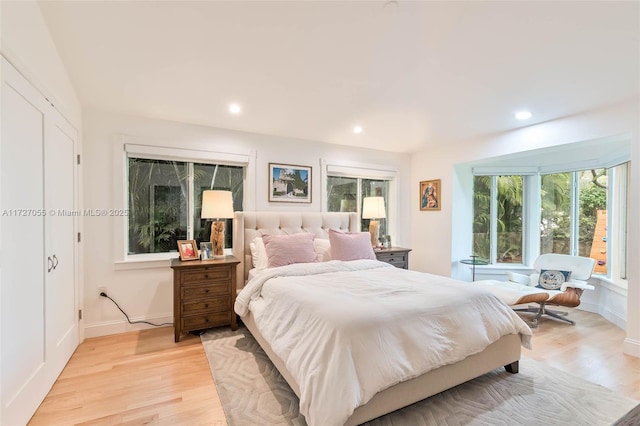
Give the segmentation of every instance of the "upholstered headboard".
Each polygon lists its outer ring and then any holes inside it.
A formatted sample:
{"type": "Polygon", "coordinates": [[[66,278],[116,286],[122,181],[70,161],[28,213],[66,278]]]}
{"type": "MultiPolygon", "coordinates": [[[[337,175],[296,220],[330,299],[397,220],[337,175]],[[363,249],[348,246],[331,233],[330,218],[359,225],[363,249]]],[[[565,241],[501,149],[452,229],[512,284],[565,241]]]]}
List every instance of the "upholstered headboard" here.
{"type": "Polygon", "coordinates": [[[249,244],[256,237],[264,235],[292,234],[296,233],[307,232],[314,234],[316,238],[328,239],[328,230],[333,229],[351,232],[357,232],[357,213],[323,212],[270,212],[235,212],[233,230],[234,234],[233,245],[233,255],[240,261],[237,272],[237,287],[242,288],[248,277],[248,272],[252,268],[249,244]]]}

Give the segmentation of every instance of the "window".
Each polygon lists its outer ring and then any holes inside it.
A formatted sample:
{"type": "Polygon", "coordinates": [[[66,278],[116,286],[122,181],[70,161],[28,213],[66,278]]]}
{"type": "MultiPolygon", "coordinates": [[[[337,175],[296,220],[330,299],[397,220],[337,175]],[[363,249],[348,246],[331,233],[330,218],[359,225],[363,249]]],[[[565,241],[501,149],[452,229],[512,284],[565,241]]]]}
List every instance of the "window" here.
{"type": "MultiPolygon", "coordinates": [[[[360,218],[362,209],[363,199],[370,196],[382,196],[385,201],[386,216],[389,217],[389,180],[360,178],[339,176],[327,176],[327,211],[334,212],[357,212],[360,218]]],[[[380,222],[379,235],[388,235],[387,218],[377,220],[380,222]]],[[[360,219],[360,230],[368,230],[370,219],[360,219]]]]}
{"type": "Polygon", "coordinates": [[[570,232],[572,224],[572,207],[572,175],[569,173],[559,173],[555,174],[541,175],[541,211],[540,234],[540,254],[550,253],[571,254],[570,232]]]}
{"type": "Polygon", "coordinates": [[[538,255],[535,241],[539,236],[539,254],[554,253],[576,255],[593,258],[597,262],[593,273],[611,276],[614,268],[614,279],[626,279],[626,247],[628,162],[609,168],[595,168],[570,172],[551,173],[539,175],[539,194],[535,189],[534,180],[537,174],[525,172],[521,175],[488,175],[474,175],[473,253],[494,263],[523,263],[525,239],[533,243],[526,246],[531,250],[529,263],[538,255]],[[525,218],[529,218],[529,228],[525,223],[525,218]],[[524,199],[530,203],[529,212],[524,199]],[[536,203],[539,199],[539,211],[536,203]]]}
{"type": "Polygon", "coordinates": [[[607,203],[609,182],[607,169],[602,168],[563,173],[541,175],[541,192],[540,253],[550,253],[573,254],[594,258],[597,262],[595,273],[607,274],[607,230],[608,226],[607,209],[607,203]]]}
{"type": "MultiPolygon", "coordinates": [[[[129,154],[127,167],[128,173],[128,254],[163,253],[177,250],[177,240],[194,239],[198,244],[202,241],[208,241],[210,237],[210,224],[208,220],[200,218],[202,191],[210,189],[228,190],[232,192],[235,212],[243,210],[243,194],[244,166],[178,161],[162,159],[136,158],[135,154],[129,154]]],[[[227,231],[225,246],[232,247],[232,232],[227,231]]],[[[231,219],[227,219],[227,230],[231,230],[231,219]]]]}
{"type": "Polygon", "coordinates": [[[493,263],[523,263],[523,216],[524,182],[523,176],[517,175],[509,175],[507,176],[474,176],[474,208],[473,241],[474,254],[493,263]]]}

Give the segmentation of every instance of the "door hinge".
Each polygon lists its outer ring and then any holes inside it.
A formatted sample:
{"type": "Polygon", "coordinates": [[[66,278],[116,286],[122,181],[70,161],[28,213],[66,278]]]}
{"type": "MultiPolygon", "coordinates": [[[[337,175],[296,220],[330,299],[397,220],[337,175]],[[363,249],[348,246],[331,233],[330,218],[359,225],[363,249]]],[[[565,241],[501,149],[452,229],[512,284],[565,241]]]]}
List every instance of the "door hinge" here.
{"type": "Polygon", "coordinates": [[[77,242],[81,242],[81,234],[79,231],[77,234],[77,242]]]}
{"type": "Polygon", "coordinates": [[[80,155],[79,153],[77,156],[77,164],[79,165],[81,164],[80,155]]]}
{"type": "Polygon", "coordinates": [[[78,311],[78,316],[79,320],[82,320],[82,311],[80,308],[78,311]]]}

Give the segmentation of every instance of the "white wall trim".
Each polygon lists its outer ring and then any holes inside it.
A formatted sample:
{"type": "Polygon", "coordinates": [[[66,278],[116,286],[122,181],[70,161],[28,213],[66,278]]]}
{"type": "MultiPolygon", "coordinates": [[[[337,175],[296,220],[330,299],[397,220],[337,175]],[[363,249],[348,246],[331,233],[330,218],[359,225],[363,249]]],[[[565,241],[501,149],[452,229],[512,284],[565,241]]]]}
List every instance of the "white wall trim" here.
{"type": "Polygon", "coordinates": [[[640,341],[628,338],[625,338],[623,345],[623,353],[640,358],[640,341]]]}
{"type": "Polygon", "coordinates": [[[602,316],[606,319],[614,324],[623,330],[626,330],[626,322],[627,324],[626,318],[621,316],[619,312],[613,311],[606,306],[601,309],[600,314],[602,316]]]}
{"type": "MultiPolygon", "coordinates": [[[[115,321],[108,321],[87,325],[84,330],[85,338],[90,338],[141,330],[155,328],[157,327],[146,324],[130,324],[125,320],[119,320],[115,321]]],[[[139,321],[147,321],[158,324],[174,322],[172,313],[159,316],[130,318],[132,322],[139,321]]],[[[167,327],[171,327],[171,325],[167,325],[167,327]]]]}

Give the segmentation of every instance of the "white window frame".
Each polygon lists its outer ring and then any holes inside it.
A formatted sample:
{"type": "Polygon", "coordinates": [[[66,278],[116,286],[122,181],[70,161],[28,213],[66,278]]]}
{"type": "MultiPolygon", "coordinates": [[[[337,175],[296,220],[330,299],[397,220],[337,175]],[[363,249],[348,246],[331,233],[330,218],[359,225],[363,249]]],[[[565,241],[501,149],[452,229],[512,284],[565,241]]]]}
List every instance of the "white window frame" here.
{"type": "MultiPolygon", "coordinates": [[[[533,260],[532,255],[536,250],[531,246],[531,242],[535,240],[536,233],[539,237],[539,229],[530,226],[531,221],[535,219],[531,213],[537,203],[533,200],[531,195],[537,192],[532,187],[538,182],[537,175],[537,169],[530,167],[505,167],[501,168],[487,167],[477,167],[472,169],[473,177],[478,176],[491,176],[490,213],[490,253],[489,264],[499,268],[518,267],[528,264],[533,260]],[[497,178],[500,176],[521,176],[523,180],[522,211],[523,216],[522,235],[522,263],[497,263],[497,242],[498,238],[497,227],[497,178]]],[[[471,219],[474,220],[474,212],[471,219]]]]}
{"type": "MultiPolygon", "coordinates": [[[[113,155],[114,163],[113,186],[114,190],[113,197],[115,209],[127,210],[128,201],[128,157],[158,160],[178,161],[207,164],[220,164],[244,167],[243,196],[243,209],[251,211],[255,209],[255,151],[248,153],[217,151],[200,149],[192,149],[191,147],[177,148],[171,145],[172,141],[164,141],[160,140],[148,141],[143,138],[125,135],[113,135],[113,155]]],[[[111,217],[115,231],[113,251],[114,266],[118,270],[149,268],[155,268],[161,265],[166,265],[166,261],[177,257],[177,252],[160,253],[128,254],[128,216],[111,217]]],[[[192,184],[190,180],[189,184],[190,198],[190,212],[193,208],[192,184]]],[[[193,218],[189,218],[188,233],[192,230],[193,218]]]]}
{"type": "MultiPolygon", "coordinates": [[[[387,219],[387,232],[392,238],[394,242],[396,226],[396,218],[398,217],[397,194],[397,168],[384,165],[380,165],[352,162],[347,162],[332,160],[321,159],[320,162],[322,191],[321,189],[321,201],[322,211],[328,211],[327,204],[328,200],[327,195],[327,179],[329,176],[379,180],[385,180],[389,182],[388,205],[386,206],[388,215],[387,219]]],[[[358,185],[357,192],[357,202],[358,227],[359,231],[361,216],[361,189],[358,185]]]]}

